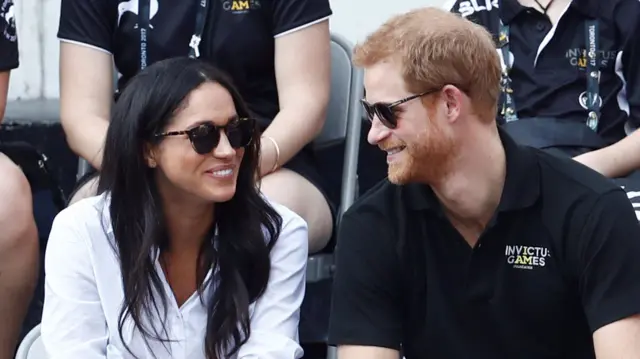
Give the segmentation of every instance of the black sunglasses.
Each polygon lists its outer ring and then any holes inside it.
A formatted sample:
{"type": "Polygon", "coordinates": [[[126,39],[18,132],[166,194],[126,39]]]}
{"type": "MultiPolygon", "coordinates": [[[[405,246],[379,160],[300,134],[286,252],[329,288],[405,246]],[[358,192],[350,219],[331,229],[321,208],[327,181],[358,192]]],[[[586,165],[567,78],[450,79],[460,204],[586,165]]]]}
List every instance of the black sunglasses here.
{"type": "Polygon", "coordinates": [[[377,115],[383,125],[392,129],[397,127],[397,118],[394,109],[397,106],[417,98],[439,91],[441,89],[437,89],[410,96],[392,103],[385,103],[381,102],[370,104],[364,99],[361,100],[362,103],[369,121],[373,122],[374,117],[377,115]]]}
{"type": "Polygon", "coordinates": [[[210,153],[218,146],[221,138],[221,130],[223,130],[229,142],[230,146],[236,149],[248,146],[251,142],[254,135],[255,127],[255,120],[250,118],[245,118],[235,117],[228,122],[225,126],[217,126],[211,123],[204,123],[188,130],[167,132],[165,133],[156,134],[155,137],[161,137],[187,135],[195,152],[202,155],[210,153]]]}

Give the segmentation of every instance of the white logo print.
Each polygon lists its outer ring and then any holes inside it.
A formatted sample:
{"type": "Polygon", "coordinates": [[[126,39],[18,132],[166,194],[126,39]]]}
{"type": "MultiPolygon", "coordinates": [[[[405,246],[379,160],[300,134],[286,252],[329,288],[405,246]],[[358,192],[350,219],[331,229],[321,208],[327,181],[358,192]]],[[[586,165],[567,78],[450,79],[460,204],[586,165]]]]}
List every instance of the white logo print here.
{"type": "Polygon", "coordinates": [[[11,42],[15,42],[17,38],[16,33],[16,29],[14,7],[12,0],[2,0],[0,8],[0,30],[5,38],[11,42]]]}
{"type": "Polygon", "coordinates": [[[463,1],[459,2],[458,7],[455,11],[456,11],[463,17],[467,17],[475,13],[483,11],[490,11],[495,8],[497,9],[499,6],[499,0],[471,0],[469,1],[463,1]]]}
{"type": "Polygon", "coordinates": [[[515,245],[507,245],[505,248],[505,254],[507,263],[513,266],[513,268],[531,270],[537,267],[544,267],[546,264],[546,258],[551,256],[549,249],[544,247],[539,247],[515,245]]]}
{"type": "MultiPolygon", "coordinates": [[[[131,12],[137,16],[139,8],[139,0],[129,0],[124,2],[119,3],[118,8],[118,20],[117,25],[120,25],[121,18],[125,12],[131,12]]],[[[159,8],[158,0],[150,0],[149,21],[153,19],[158,12],[159,8]]],[[[149,26],[150,28],[154,28],[150,23],[149,26]]],[[[134,28],[138,27],[137,22],[134,28]]]]}

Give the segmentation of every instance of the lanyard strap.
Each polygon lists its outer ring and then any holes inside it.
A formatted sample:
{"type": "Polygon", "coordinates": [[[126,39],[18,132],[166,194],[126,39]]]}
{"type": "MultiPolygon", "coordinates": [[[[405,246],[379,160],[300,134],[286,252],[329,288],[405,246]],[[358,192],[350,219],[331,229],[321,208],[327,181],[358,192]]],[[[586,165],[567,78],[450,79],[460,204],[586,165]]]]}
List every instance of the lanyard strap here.
{"type": "MultiPolygon", "coordinates": [[[[146,68],[148,64],[148,58],[147,54],[148,50],[148,33],[150,17],[150,0],[139,0],[138,17],[140,37],[140,71],[146,68]]],[[[194,34],[191,37],[189,45],[189,57],[196,58],[200,57],[199,45],[204,31],[206,21],[208,2],[208,0],[197,0],[198,5],[197,9],[194,34]]]]}
{"type": "Polygon", "coordinates": [[[598,21],[594,20],[587,20],[585,28],[585,37],[587,40],[587,62],[586,66],[587,76],[587,93],[586,106],[588,110],[587,126],[595,131],[597,128],[600,116],[601,104],[601,99],[599,95],[599,85],[601,73],[599,69],[598,53],[599,43],[599,30],[598,21]]]}
{"type": "Polygon", "coordinates": [[[190,49],[189,53],[189,57],[194,58],[199,58],[200,56],[199,46],[204,30],[206,20],[208,0],[198,0],[198,8],[196,16],[195,29],[194,33],[191,38],[189,45],[190,49]]]}
{"type": "Polygon", "coordinates": [[[147,66],[147,53],[148,45],[147,41],[149,25],[150,17],[150,0],[139,0],[138,19],[138,23],[140,39],[140,70],[144,70],[147,66]]]}
{"type": "Polygon", "coordinates": [[[501,114],[506,122],[511,122],[517,120],[517,115],[513,96],[512,81],[509,75],[511,69],[510,46],[509,44],[510,40],[510,30],[509,26],[500,21],[499,42],[499,46],[501,50],[503,64],[504,64],[502,73],[501,86],[503,100],[501,114]]]}
{"type": "MultiPolygon", "coordinates": [[[[600,116],[601,104],[599,93],[599,89],[600,73],[598,61],[599,35],[599,28],[597,20],[587,20],[585,23],[585,38],[587,41],[587,55],[586,68],[587,76],[586,107],[589,112],[587,118],[587,126],[595,131],[597,128],[600,116]]],[[[509,26],[500,21],[500,27],[498,45],[501,51],[503,64],[503,69],[501,83],[502,99],[501,114],[506,122],[510,122],[518,120],[513,94],[512,81],[509,75],[512,68],[510,54],[510,30],[509,26]]]]}

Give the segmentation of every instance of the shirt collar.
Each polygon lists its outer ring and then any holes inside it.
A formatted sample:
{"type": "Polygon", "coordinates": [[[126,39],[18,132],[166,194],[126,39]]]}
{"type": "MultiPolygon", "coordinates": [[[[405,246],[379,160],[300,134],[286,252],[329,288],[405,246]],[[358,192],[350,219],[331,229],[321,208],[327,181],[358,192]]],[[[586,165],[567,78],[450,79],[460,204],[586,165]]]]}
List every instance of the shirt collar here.
{"type": "MultiPolygon", "coordinates": [[[[534,150],[520,146],[504,131],[499,128],[500,139],[505,150],[506,160],[506,177],[502,195],[498,207],[498,212],[507,212],[526,208],[533,205],[538,199],[540,192],[540,177],[538,163],[534,150]]],[[[414,183],[406,185],[403,191],[404,199],[412,210],[433,210],[442,214],[441,205],[432,189],[428,185],[414,183]]]]}
{"type": "MultiPolygon", "coordinates": [[[[527,8],[519,3],[518,0],[504,0],[501,2],[500,13],[500,18],[507,24],[511,23],[517,15],[527,10],[527,8]]],[[[585,16],[591,18],[597,18],[600,11],[600,6],[599,0],[573,0],[569,6],[581,13],[585,16]]]]}

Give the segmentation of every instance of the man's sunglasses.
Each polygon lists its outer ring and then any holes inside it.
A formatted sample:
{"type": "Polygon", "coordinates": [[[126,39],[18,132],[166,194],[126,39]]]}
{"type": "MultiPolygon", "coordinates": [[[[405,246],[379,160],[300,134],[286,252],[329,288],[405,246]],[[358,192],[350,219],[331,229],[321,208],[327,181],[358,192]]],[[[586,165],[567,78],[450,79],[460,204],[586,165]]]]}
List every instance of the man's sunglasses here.
{"type": "Polygon", "coordinates": [[[155,137],[161,137],[187,135],[195,152],[202,155],[210,153],[218,146],[221,138],[221,131],[224,131],[231,147],[236,149],[248,146],[253,138],[255,129],[255,120],[250,118],[241,118],[237,117],[232,119],[224,126],[217,126],[211,123],[204,123],[188,130],[167,132],[165,133],[156,134],[155,137]]]}
{"type": "Polygon", "coordinates": [[[381,102],[370,104],[364,99],[361,100],[367,116],[372,123],[376,115],[383,125],[392,129],[397,127],[397,117],[394,108],[411,100],[439,91],[441,89],[437,89],[410,96],[392,103],[385,103],[381,102]]]}

